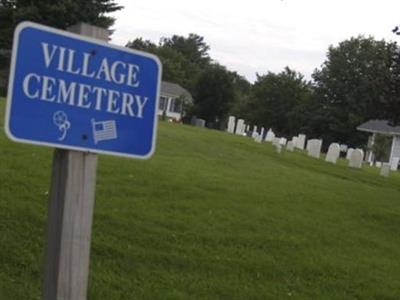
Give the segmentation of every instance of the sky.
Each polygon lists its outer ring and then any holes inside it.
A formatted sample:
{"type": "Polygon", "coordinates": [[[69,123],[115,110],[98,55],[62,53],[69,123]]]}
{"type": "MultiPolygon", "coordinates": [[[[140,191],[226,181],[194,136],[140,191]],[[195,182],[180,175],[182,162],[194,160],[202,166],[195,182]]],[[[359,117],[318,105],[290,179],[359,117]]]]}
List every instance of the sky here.
{"type": "Polygon", "coordinates": [[[282,71],[287,66],[305,75],[305,79],[311,79],[311,75],[316,68],[320,68],[326,58],[329,45],[337,46],[339,42],[359,35],[372,36],[377,39],[400,41],[400,36],[393,35],[392,30],[396,25],[400,25],[400,0],[382,0],[378,1],[364,0],[234,0],[227,1],[209,0],[196,1],[182,0],[148,0],[144,1],[130,0],[115,0],[125,8],[110,15],[116,18],[111,43],[124,46],[128,41],[139,37],[158,43],[161,37],[170,37],[175,34],[186,36],[192,32],[204,37],[205,41],[210,47],[210,55],[212,59],[245,77],[252,82],[256,79],[256,74],[263,75],[270,71],[277,73],[282,71]]]}

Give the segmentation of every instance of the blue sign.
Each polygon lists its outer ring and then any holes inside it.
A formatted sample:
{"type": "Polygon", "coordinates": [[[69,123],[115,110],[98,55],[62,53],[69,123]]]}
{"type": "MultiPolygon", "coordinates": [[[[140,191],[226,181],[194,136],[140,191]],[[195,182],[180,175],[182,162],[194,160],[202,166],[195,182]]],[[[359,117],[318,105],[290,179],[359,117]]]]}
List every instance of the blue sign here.
{"type": "Polygon", "coordinates": [[[61,148],[139,158],[147,158],[152,155],[155,149],[155,141],[157,126],[157,116],[161,71],[161,65],[157,57],[146,53],[112,45],[90,38],[28,22],[23,22],[15,30],[6,115],[5,129],[8,136],[15,141],[61,148]]]}

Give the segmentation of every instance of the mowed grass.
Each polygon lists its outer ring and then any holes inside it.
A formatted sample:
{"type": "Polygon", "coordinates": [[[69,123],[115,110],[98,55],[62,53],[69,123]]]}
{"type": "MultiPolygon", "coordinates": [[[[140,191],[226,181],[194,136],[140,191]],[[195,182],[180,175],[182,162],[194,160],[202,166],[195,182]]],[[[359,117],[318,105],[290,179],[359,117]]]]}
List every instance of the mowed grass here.
{"type": "MultiPolygon", "coordinates": [[[[152,159],[145,161],[103,156],[99,157],[88,299],[378,299],[400,299],[400,175],[393,172],[389,178],[380,177],[377,168],[347,169],[344,159],[337,166],[307,157],[301,152],[276,154],[269,144],[258,144],[249,139],[210,130],[160,122],[158,132],[157,151],[152,159]]],[[[40,299],[48,195],[52,149],[13,143],[4,136],[3,125],[4,100],[0,103],[0,299],[40,299]]]]}

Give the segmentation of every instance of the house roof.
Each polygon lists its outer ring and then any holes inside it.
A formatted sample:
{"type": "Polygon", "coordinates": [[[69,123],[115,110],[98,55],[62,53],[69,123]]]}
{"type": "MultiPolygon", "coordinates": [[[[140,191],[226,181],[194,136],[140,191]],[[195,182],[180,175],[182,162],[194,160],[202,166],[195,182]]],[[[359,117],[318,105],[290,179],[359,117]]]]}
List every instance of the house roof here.
{"type": "Polygon", "coordinates": [[[172,97],[183,97],[190,101],[192,101],[192,97],[190,93],[185,89],[178,84],[162,81],[161,85],[161,89],[160,94],[172,97]]]}
{"type": "Polygon", "coordinates": [[[389,122],[385,120],[371,120],[362,124],[357,127],[357,130],[367,132],[374,133],[378,133],[388,135],[400,135],[400,126],[393,126],[389,125],[389,122]]]}

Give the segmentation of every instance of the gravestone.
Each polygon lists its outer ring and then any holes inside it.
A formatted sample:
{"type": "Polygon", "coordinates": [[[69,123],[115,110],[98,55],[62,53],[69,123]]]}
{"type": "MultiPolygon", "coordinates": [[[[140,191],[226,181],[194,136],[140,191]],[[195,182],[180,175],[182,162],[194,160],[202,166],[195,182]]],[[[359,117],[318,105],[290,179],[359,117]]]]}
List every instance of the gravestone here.
{"type": "Polygon", "coordinates": [[[393,171],[397,171],[398,169],[398,167],[400,159],[399,157],[393,157],[390,163],[391,167],[389,168],[393,171]]]}
{"type": "Polygon", "coordinates": [[[363,155],[363,153],[358,149],[356,149],[351,152],[349,163],[349,167],[356,168],[360,168],[362,167],[363,155]]]}
{"type": "Polygon", "coordinates": [[[297,148],[298,138],[299,137],[295,136],[293,138],[292,136],[292,141],[295,148],[297,148]]]}
{"type": "Polygon", "coordinates": [[[265,141],[268,142],[272,142],[275,137],[275,135],[273,131],[271,130],[273,129],[269,129],[266,135],[265,141]]]}
{"type": "Polygon", "coordinates": [[[273,144],[275,148],[277,153],[281,153],[282,151],[282,147],[279,143],[277,144],[273,144]]]}
{"type": "Polygon", "coordinates": [[[354,150],[353,148],[349,148],[347,151],[346,158],[348,160],[350,160],[351,155],[354,150]]]}
{"type": "Polygon", "coordinates": [[[308,140],[307,144],[308,156],[319,159],[320,156],[322,144],[322,140],[318,139],[310,139],[312,140],[308,140]]]}
{"type": "Polygon", "coordinates": [[[195,122],[195,126],[199,127],[203,127],[204,128],[206,124],[206,121],[203,119],[197,118],[195,122]]]}
{"type": "Polygon", "coordinates": [[[294,145],[293,141],[289,141],[286,146],[286,149],[289,151],[293,152],[294,150],[294,145]]]}
{"type": "Polygon", "coordinates": [[[376,167],[381,168],[382,164],[382,162],[378,161],[376,161],[375,164],[376,167]]]}
{"type": "Polygon", "coordinates": [[[243,119],[238,119],[237,121],[235,134],[239,135],[243,135],[243,131],[244,121],[243,119]]]}
{"type": "Polygon", "coordinates": [[[253,139],[257,138],[259,134],[258,135],[257,127],[255,124],[253,127],[253,132],[252,130],[251,136],[253,139]]]}
{"type": "Polygon", "coordinates": [[[276,146],[280,145],[280,138],[278,137],[274,137],[272,141],[272,143],[275,147],[276,146]]]}
{"type": "Polygon", "coordinates": [[[344,153],[348,151],[348,146],[345,144],[341,144],[340,147],[340,152],[344,152],[344,153]]]}
{"type": "Polygon", "coordinates": [[[306,140],[306,135],[302,134],[299,134],[297,138],[296,147],[301,150],[304,150],[304,148],[306,140]]]}
{"type": "Polygon", "coordinates": [[[235,117],[233,116],[229,116],[228,123],[228,127],[227,129],[228,133],[232,133],[232,135],[235,131],[235,117]]]}
{"type": "Polygon", "coordinates": [[[380,170],[380,175],[386,177],[388,177],[390,172],[390,166],[392,166],[388,163],[383,163],[380,170]]]}
{"type": "Polygon", "coordinates": [[[361,151],[363,160],[364,160],[364,155],[365,157],[364,150],[363,149],[357,148],[355,149],[361,151]]]}
{"type": "Polygon", "coordinates": [[[325,161],[330,162],[336,164],[338,158],[339,158],[341,150],[340,145],[337,143],[333,143],[329,146],[325,161]]]}
{"type": "Polygon", "coordinates": [[[309,152],[310,146],[312,142],[314,139],[309,139],[311,140],[307,140],[306,146],[305,149],[308,153],[309,152]]]}
{"type": "Polygon", "coordinates": [[[280,139],[279,144],[282,146],[286,146],[287,140],[287,139],[283,137],[281,138],[280,139]]]}
{"type": "Polygon", "coordinates": [[[254,138],[255,142],[260,143],[262,143],[262,135],[258,134],[257,137],[254,138]]]}

